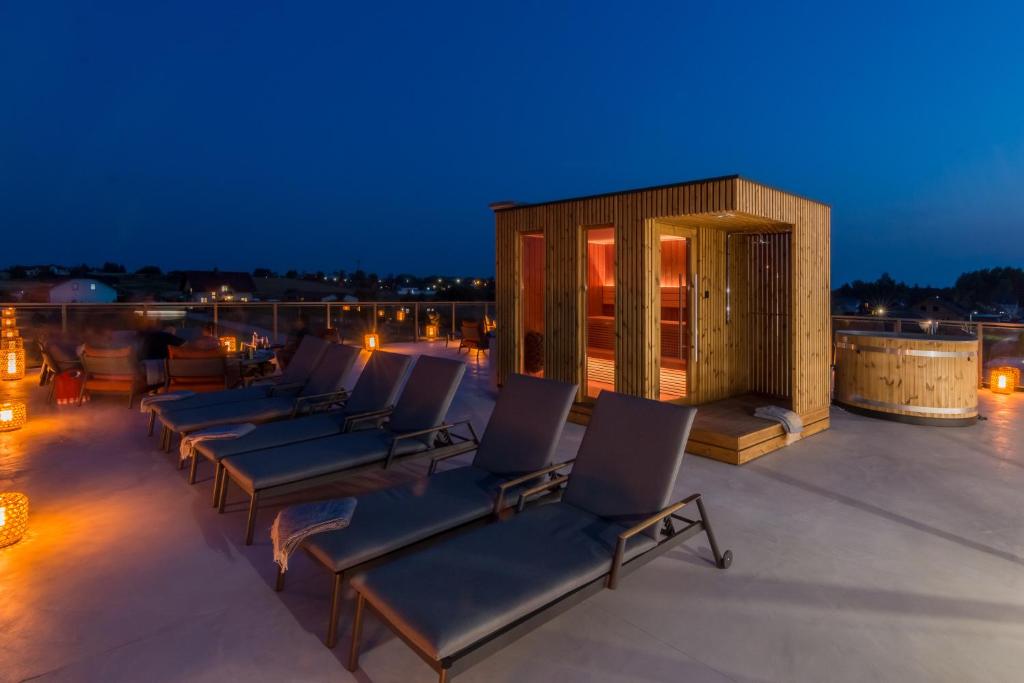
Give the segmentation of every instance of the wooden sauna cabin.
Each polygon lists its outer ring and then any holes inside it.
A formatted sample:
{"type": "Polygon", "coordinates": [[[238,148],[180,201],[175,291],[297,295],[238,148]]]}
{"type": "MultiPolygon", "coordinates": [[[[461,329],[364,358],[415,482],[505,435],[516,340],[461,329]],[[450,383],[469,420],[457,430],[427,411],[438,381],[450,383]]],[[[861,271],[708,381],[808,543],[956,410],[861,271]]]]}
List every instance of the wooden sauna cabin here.
{"type": "Polygon", "coordinates": [[[831,367],[830,268],[830,210],[827,205],[735,176],[533,204],[492,203],[496,219],[496,295],[499,320],[497,366],[499,382],[510,373],[521,372],[579,383],[580,391],[571,419],[585,423],[598,392],[608,390],[700,406],[687,450],[738,465],[788,444],[780,424],[754,417],[755,407],[773,404],[793,409],[804,420],[804,438],[829,427],[831,367]]]}

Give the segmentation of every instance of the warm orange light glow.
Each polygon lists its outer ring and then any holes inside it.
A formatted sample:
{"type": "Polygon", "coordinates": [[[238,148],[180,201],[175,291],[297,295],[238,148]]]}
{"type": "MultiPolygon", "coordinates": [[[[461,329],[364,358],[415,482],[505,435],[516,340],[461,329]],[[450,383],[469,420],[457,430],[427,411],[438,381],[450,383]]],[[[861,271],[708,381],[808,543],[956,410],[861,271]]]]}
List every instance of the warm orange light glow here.
{"type": "Polygon", "coordinates": [[[5,318],[14,318],[16,314],[15,308],[11,307],[4,307],[0,312],[0,317],[5,318]]]}
{"type": "Polygon", "coordinates": [[[404,321],[406,317],[406,313],[404,309],[399,309],[396,313],[396,321],[400,322],[404,321]]]}
{"type": "Polygon", "coordinates": [[[992,392],[1002,394],[1009,394],[1013,393],[1020,382],[1020,369],[1013,367],[999,367],[991,370],[989,380],[989,387],[992,392]]]}
{"type": "Polygon", "coordinates": [[[439,325],[432,323],[427,323],[425,326],[425,337],[429,340],[436,339],[439,335],[439,325]]]}
{"type": "Polygon", "coordinates": [[[238,351],[237,341],[237,337],[220,337],[219,340],[222,347],[226,352],[230,353],[234,353],[238,351]]]}
{"type": "Polygon", "coordinates": [[[377,333],[372,333],[364,335],[364,349],[368,351],[373,351],[379,348],[380,344],[379,337],[377,333]]]}
{"type": "Polygon", "coordinates": [[[16,319],[12,317],[5,317],[0,320],[0,328],[7,330],[16,328],[16,319]]]}
{"type": "Polygon", "coordinates": [[[23,348],[18,347],[12,348],[9,341],[0,353],[0,380],[18,380],[24,378],[25,368],[25,354],[23,348]]]}
{"type": "Polygon", "coordinates": [[[21,539],[27,529],[28,523],[28,511],[29,499],[25,494],[12,492],[10,493],[0,493],[0,547],[8,546],[15,543],[21,539]]]}
{"type": "Polygon", "coordinates": [[[1,335],[0,333],[0,339],[11,340],[19,338],[19,331],[16,329],[7,329],[3,330],[1,335]]]}
{"type": "Polygon", "coordinates": [[[0,432],[11,431],[19,429],[24,426],[27,420],[27,412],[25,403],[21,401],[13,401],[8,401],[0,402],[0,432]]]}

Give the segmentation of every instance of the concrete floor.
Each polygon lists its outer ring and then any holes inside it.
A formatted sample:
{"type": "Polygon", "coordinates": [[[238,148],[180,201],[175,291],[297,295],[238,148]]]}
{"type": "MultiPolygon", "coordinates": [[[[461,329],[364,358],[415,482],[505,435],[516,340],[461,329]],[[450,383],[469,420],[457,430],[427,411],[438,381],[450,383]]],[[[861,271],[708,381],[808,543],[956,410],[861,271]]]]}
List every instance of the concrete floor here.
{"type": "MultiPolygon", "coordinates": [[[[985,421],[964,429],[930,428],[873,420],[833,409],[833,429],[739,468],[692,456],[684,465],[677,493],[704,492],[720,541],[736,555],[729,571],[713,569],[707,544],[698,538],[629,576],[617,591],[605,591],[466,672],[456,681],[490,681],[1020,681],[1024,660],[1024,393],[1005,397],[981,392],[985,421]]],[[[321,645],[328,604],[329,578],[302,555],[292,562],[287,591],[275,594],[267,529],[275,510],[262,513],[255,546],[241,545],[245,514],[239,499],[220,517],[208,506],[209,480],[192,487],[144,433],[145,417],[116,400],[97,399],[83,408],[42,406],[42,390],[30,380],[1,389],[30,397],[30,424],[22,431],[0,435],[0,490],[22,490],[31,496],[31,530],[23,542],[0,551],[0,681],[353,681],[341,662],[349,638],[345,629],[335,652],[321,645]]],[[[433,681],[435,676],[404,646],[371,618],[359,681],[433,681]]],[[[492,401],[485,364],[471,367],[450,417],[471,416],[482,426],[492,401]]],[[[574,454],[582,429],[570,424],[560,445],[564,456],[574,454]]],[[[383,484],[379,475],[324,495],[383,484]]],[[[410,468],[388,474],[388,479],[408,478],[421,470],[410,468]]]]}

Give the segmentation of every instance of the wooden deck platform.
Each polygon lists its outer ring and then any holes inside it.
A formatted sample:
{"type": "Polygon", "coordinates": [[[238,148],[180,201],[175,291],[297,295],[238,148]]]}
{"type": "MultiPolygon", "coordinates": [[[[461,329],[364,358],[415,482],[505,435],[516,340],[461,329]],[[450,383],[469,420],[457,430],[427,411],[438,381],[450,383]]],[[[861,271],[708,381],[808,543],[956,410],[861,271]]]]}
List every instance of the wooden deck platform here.
{"type": "MultiPolygon", "coordinates": [[[[687,447],[688,452],[733,464],[739,465],[786,446],[787,440],[786,435],[781,425],[775,422],[754,417],[754,410],[758,407],[771,404],[784,405],[783,401],[752,394],[739,396],[700,405],[687,447]]],[[[801,438],[805,438],[829,428],[829,414],[827,409],[814,414],[802,415],[804,429],[801,438]]],[[[586,425],[593,407],[589,404],[581,403],[574,406],[570,415],[570,421],[586,425]]]]}

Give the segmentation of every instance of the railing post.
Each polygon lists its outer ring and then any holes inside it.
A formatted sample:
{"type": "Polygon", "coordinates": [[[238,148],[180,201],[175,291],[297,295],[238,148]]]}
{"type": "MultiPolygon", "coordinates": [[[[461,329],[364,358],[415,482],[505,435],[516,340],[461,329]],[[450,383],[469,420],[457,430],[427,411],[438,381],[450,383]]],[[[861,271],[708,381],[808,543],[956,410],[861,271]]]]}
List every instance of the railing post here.
{"type": "Polygon", "coordinates": [[[977,323],[976,332],[978,340],[978,352],[977,356],[978,376],[978,387],[983,389],[985,380],[984,373],[984,327],[983,323],[977,323]]]}
{"type": "Polygon", "coordinates": [[[279,343],[278,334],[278,303],[274,302],[272,306],[272,324],[273,340],[273,344],[279,343]]]}
{"type": "Polygon", "coordinates": [[[66,334],[68,327],[68,309],[67,304],[62,304],[60,308],[61,312],[61,324],[62,334],[66,334]]]}
{"type": "Polygon", "coordinates": [[[373,332],[377,334],[378,328],[377,330],[378,324],[378,307],[376,302],[372,305],[373,328],[373,332]]]}
{"type": "Polygon", "coordinates": [[[894,332],[899,335],[902,331],[902,319],[896,318],[894,324],[894,332]]]}
{"type": "Polygon", "coordinates": [[[414,342],[419,342],[419,325],[420,315],[419,302],[414,303],[414,342]]]}
{"type": "Polygon", "coordinates": [[[215,336],[219,336],[219,315],[218,304],[214,302],[213,307],[213,320],[214,330],[215,336]]]}
{"type": "Polygon", "coordinates": [[[455,302],[451,302],[451,336],[454,337],[456,333],[456,322],[455,318],[456,314],[456,306],[455,302]]]}
{"type": "Polygon", "coordinates": [[[326,318],[326,327],[328,330],[332,329],[331,314],[331,306],[329,302],[326,305],[325,320],[326,318]]]}

